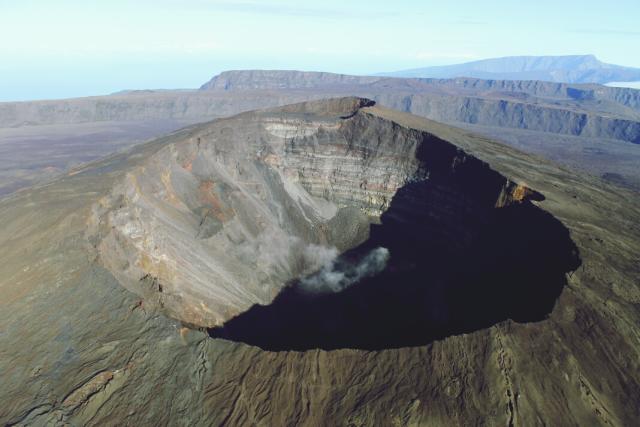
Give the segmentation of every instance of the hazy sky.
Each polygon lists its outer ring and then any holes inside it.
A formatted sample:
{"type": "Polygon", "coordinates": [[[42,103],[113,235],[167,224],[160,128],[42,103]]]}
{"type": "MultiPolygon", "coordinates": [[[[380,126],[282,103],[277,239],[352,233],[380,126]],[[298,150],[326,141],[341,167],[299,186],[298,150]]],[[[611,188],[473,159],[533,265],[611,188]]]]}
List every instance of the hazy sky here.
{"type": "Polygon", "coordinates": [[[197,87],[222,70],[251,68],[316,70],[362,74],[512,55],[555,55],[592,53],[607,62],[640,67],[640,0],[540,0],[532,1],[502,0],[469,1],[389,0],[254,1],[208,0],[0,0],[0,101],[93,95],[134,88],[176,88],[197,87]]]}

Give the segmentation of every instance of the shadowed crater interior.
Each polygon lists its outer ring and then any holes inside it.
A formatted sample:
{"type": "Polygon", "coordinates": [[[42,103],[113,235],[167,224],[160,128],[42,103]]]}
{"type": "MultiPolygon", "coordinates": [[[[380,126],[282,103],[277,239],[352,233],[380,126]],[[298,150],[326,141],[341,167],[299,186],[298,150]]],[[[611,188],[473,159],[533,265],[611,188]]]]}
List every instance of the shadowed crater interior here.
{"type": "Polygon", "coordinates": [[[427,135],[415,154],[421,162],[420,178],[398,190],[378,223],[371,224],[367,241],[340,255],[331,266],[311,276],[292,282],[267,306],[257,305],[218,328],[209,329],[210,336],[243,342],[273,351],[350,348],[374,350],[421,345],[452,335],[479,330],[508,319],[520,322],[539,321],[548,316],[566,283],[566,273],[575,270],[580,263],[578,251],[567,230],[558,220],[530,201],[544,199],[540,194],[529,191],[527,195],[499,202],[505,190],[505,178],[477,159],[469,157],[455,167],[450,166],[460,160],[460,151],[446,142],[427,135]],[[322,288],[322,281],[335,279],[336,275],[361,278],[345,288],[322,288]],[[384,266],[373,274],[357,273],[376,255],[383,255],[384,266]]]}

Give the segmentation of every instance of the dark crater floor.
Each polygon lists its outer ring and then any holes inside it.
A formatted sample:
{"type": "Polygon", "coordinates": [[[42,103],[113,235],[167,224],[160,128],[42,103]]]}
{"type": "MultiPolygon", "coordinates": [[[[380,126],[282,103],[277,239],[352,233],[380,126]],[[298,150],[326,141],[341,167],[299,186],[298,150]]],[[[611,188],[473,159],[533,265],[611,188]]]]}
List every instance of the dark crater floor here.
{"type": "Polygon", "coordinates": [[[517,202],[504,207],[495,208],[496,192],[500,184],[498,175],[478,164],[471,163],[452,176],[448,169],[431,167],[431,179],[410,184],[400,189],[378,224],[371,226],[369,239],[357,247],[342,254],[337,262],[337,269],[355,264],[377,247],[388,248],[390,255],[386,268],[379,274],[362,280],[338,293],[311,293],[297,281],[283,290],[269,306],[257,305],[218,328],[210,329],[209,336],[242,342],[272,351],[351,348],[373,350],[423,345],[448,336],[480,330],[507,319],[519,322],[533,322],[546,319],[566,284],[566,274],[580,266],[579,253],[567,230],[558,220],[529,201],[517,202]]]}
{"type": "Polygon", "coordinates": [[[496,210],[495,214],[468,249],[455,253],[438,244],[428,233],[389,220],[372,227],[370,240],[341,256],[337,264],[355,262],[375,248],[382,246],[390,250],[390,258],[385,270],[376,276],[365,279],[338,293],[320,294],[310,293],[297,282],[288,287],[268,306],[257,305],[220,328],[210,330],[210,335],[254,345],[270,351],[351,348],[374,350],[421,345],[452,335],[483,329],[508,318],[521,323],[542,320],[550,313],[566,282],[565,273],[574,270],[580,263],[576,248],[562,224],[550,215],[529,203],[496,210]]]}

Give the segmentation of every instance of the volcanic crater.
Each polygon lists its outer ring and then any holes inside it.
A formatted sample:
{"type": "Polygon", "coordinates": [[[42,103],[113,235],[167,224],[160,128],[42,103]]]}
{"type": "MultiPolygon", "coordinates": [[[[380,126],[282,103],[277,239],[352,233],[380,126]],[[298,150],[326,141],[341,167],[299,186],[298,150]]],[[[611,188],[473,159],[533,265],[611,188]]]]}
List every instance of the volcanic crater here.
{"type": "Polygon", "coordinates": [[[192,129],[179,141],[166,146],[133,169],[111,192],[94,206],[88,236],[104,265],[129,289],[185,324],[209,329],[209,336],[243,342],[269,351],[352,348],[371,350],[423,345],[448,336],[480,330],[507,319],[523,322],[540,321],[550,314],[566,282],[566,275],[581,265],[578,250],[563,224],[536,204],[545,197],[523,183],[514,182],[455,145],[428,132],[405,127],[388,117],[373,101],[357,98],[343,98],[248,113],[192,129]]]}

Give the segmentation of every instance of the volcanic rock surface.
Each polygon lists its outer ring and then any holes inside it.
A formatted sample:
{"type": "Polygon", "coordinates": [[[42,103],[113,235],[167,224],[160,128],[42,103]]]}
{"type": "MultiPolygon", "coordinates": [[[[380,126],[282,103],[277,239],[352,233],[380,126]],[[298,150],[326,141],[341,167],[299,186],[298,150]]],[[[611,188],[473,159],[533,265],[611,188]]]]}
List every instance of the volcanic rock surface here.
{"type": "Polygon", "coordinates": [[[26,190],[0,201],[0,289],[4,297],[0,301],[0,419],[4,424],[377,425],[530,425],[534,424],[629,425],[640,416],[637,401],[640,396],[639,293],[640,207],[634,194],[587,176],[565,171],[543,160],[458,129],[380,107],[362,98],[342,98],[249,113],[194,126],[89,165],[49,184],[26,190]]]}
{"type": "MultiPolygon", "coordinates": [[[[370,237],[386,250],[392,245],[393,264],[406,271],[404,277],[386,279],[381,287],[393,281],[408,281],[409,275],[418,274],[422,282],[452,280],[414,272],[411,263],[432,263],[439,268],[465,270],[455,263],[473,264],[469,261],[450,259],[455,256],[476,259],[483,254],[491,270],[510,270],[523,276],[554,270],[560,277],[539,277],[539,282],[553,282],[577,267],[577,254],[562,226],[547,223],[527,201],[540,196],[491,170],[487,165],[442,140],[422,132],[398,128],[394,123],[364,113],[354,114],[374,102],[348,98],[319,104],[303,105],[280,110],[246,114],[220,121],[161,150],[129,173],[110,195],[97,204],[90,222],[96,225],[95,235],[89,236],[96,246],[102,262],[126,287],[150,299],[154,292],[161,306],[180,321],[199,326],[219,326],[256,304],[268,304],[288,282],[326,266],[331,253],[351,249],[370,237]],[[520,222],[530,223],[520,242],[507,240],[499,232],[502,227],[515,227],[520,222]],[[531,259],[504,257],[516,248],[529,250],[531,259]],[[538,252],[528,246],[546,244],[556,252],[540,247],[538,252]],[[378,223],[373,236],[369,234],[370,223],[378,223]],[[520,272],[528,264],[536,266],[520,272]],[[507,245],[498,251],[493,247],[507,245]]],[[[434,310],[449,305],[432,292],[422,296],[434,310]]],[[[478,270],[475,283],[510,280],[484,277],[478,270]]],[[[432,314],[446,323],[449,314],[432,314]]],[[[454,285],[442,283],[437,286],[449,290],[454,285]]],[[[401,294],[397,309],[402,310],[401,294]]],[[[420,288],[418,283],[406,287],[420,288]]]]}

